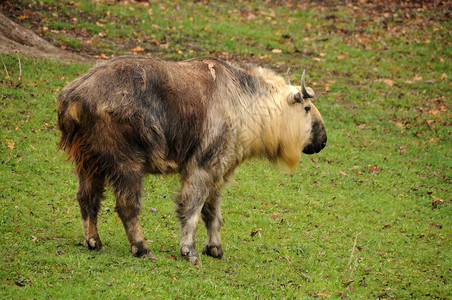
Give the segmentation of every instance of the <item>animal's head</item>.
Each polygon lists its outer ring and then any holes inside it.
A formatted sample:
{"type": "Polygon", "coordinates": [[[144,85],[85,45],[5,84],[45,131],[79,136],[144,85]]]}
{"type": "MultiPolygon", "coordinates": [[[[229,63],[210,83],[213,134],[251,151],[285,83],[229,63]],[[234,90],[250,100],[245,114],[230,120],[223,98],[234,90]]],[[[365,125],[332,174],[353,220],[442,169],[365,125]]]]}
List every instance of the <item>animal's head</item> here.
{"type": "Polygon", "coordinates": [[[305,86],[305,71],[303,71],[301,82],[301,86],[299,87],[291,85],[286,73],[286,84],[290,89],[289,95],[286,97],[289,104],[296,112],[297,118],[296,122],[302,122],[301,126],[302,130],[301,134],[302,136],[302,152],[306,154],[312,154],[320,152],[326,145],[327,137],[323,120],[319,112],[315,106],[312,99],[314,98],[315,92],[310,88],[305,86]]]}

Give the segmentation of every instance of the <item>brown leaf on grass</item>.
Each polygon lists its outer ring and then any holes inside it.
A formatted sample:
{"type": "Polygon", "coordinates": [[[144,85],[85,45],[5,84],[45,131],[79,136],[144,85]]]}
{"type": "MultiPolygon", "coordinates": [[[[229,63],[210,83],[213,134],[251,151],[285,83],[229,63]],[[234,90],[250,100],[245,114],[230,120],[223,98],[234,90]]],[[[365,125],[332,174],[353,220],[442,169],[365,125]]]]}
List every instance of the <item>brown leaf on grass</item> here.
{"type": "Polygon", "coordinates": [[[395,124],[398,128],[403,129],[405,126],[400,122],[396,122],[395,124]]]}
{"type": "Polygon", "coordinates": [[[93,56],[100,59],[108,59],[108,55],[107,57],[106,55],[102,53],[103,54],[93,56]]]}
{"type": "Polygon", "coordinates": [[[259,232],[263,230],[263,228],[258,228],[256,231],[252,230],[250,236],[252,237],[256,236],[259,232]]]}
{"type": "Polygon", "coordinates": [[[371,173],[379,173],[381,170],[379,166],[377,165],[368,165],[368,168],[371,173]]]}
{"type": "Polygon", "coordinates": [[[445,201],[442,199],[432,195],[432,207],[434,208],[438,208],[439,205],[444,203],[445,201]]]}
{"type": "Polygon", "coordinates": [[[319,297],[324,297],[328,298],[331,297],[327,292],[321,292],[316,295],[319,297]]]}
{"type": "Polygon", "coordinates": [[[9,147],[12,151],[13,150],[15,145],[13,140],[6,140],[8,144],[8,149],[9,147]]]}
{"type": "Polygon", "coordinates": [[[62,255],[66,252],[65,251],[61,249],[57,249],[55,252],[55,255],[62,255]]]}
{"type": "Polygon", "coordinates": [[[345,287],[350,285],[350,284],[354,282],[354,280],[346,280],[348,281],[343,281],[342,283],[344,287],[345,285],[345,287]]]}
{"type": "Polygon", "coordinates": [[[394,81],[390,79],[379,79],[374,82],[382,82],[386,84],[387,86],[392,87],[394,85],[394,81]]]}
{"type": "Polygon", "coordinates": [[[422,80],[423,78],[424,77],[420,76],[414,75],[416,76],[413,76],[410,80],[404,81],[409,84],[412,83],[417,82],[422,80]]]}
{"type": "Polygon", "coordinates": [[[406,147],[404,146],[399,146],[398,149],[400,154],[406,154],[406,147]]]}
{"type": "Polygon", "coordinates": [[[383,79],[382,82],[391,87],[394,85],[394,81],[390,79],[383,79]]]}
{"type": "Polygon", "coordinates": [[[16,285],[22,287],[26,285],[25,279],[23,278],[19,278],[15,283],[16,285]]]}
{"type": "Polygon", "coordinates": [[[142,52],[144,52],[144,48],[140,47],[142,46],[138,46],[136,47],[128,50],[131,52],[137,53],[142,52]]]}
{"type": "Polygon", "coordinates": [[[392,226],[388,224],[386,225],[381,229],[388,229],[392,227],[392,226]]]}

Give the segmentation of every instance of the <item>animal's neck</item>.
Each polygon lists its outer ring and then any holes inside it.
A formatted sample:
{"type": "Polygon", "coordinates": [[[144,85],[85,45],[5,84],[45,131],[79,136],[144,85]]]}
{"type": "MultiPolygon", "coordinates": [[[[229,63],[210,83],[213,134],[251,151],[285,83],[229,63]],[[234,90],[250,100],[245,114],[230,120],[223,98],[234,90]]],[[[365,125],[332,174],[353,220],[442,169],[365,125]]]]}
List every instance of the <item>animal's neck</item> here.
{"type": "Polygon", "coordinates": [[[250,157],[257,156],[263,156],[275,161],[278,154],[279,142],[279,137],[281,133],[281,107],[270,92],[261,95],[248,101],[246,106],[242,107],[242,112],[238,121],[237,143],[236,148],[243,160],[250,157]]]}

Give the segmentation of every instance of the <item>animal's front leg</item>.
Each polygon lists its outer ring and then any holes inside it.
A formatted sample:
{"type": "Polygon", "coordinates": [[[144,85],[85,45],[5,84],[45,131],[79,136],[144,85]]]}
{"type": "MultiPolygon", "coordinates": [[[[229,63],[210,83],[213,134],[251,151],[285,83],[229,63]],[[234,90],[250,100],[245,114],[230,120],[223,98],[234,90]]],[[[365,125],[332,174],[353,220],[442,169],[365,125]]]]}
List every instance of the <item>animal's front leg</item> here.
{"type": "Polygon", "coordinates": [[[183,176],[182,181],[182,186],[181,191],[176,200],[177,204],[177,212],[181,225],[181,236],[180,251],[181,255],[196,265],[201,263],[197,255],[196,248],[196,233],[198,222],[205,200],[207,196],[211,180],[209,174],[203,170],[198,170],[189,176],[183,176]]]}

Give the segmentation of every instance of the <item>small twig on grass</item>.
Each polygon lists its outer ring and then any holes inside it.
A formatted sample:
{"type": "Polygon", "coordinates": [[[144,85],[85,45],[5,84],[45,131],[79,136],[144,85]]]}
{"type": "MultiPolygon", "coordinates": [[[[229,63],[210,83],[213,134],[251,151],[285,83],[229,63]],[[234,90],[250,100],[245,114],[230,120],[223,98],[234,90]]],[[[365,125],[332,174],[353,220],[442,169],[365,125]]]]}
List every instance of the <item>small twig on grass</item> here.
{"type": "Polygon", "coordinates": [[[18,82],[20,82],[22,73],[21,63],[19,55],[19,50],[15,50],[14,52],[16,53],[18,59],[19,65],[19,73],[18,82]]]}
{"type": "Polygon", "coordinates": [[[12,82],[11,78],[7,69],[6,65],[4,61],[3,56],[0,55],[1,60],[5,70],[7,76],[6,79],[9,79],[12,84],[16,86],[18,86],[20,81],[21,81],[22,72],[21,61],[19,55],[19,50],[14,50],[17,56],[19,67],[19,75],[17,81],[17,83],[12,82]]]}
{"type": "Polygon", "coordinates": [[[305,274],[298,271],[293,265],[290,260],[290,257],[287,255],[283,257],[289,264],[289,266],[291,266],[294,271],[302,278],[310,282],[312,282],[313,281],[311,277],[305,274]]]}
{"type": "Polygon", "coordinates": [[[350,270],[349,278],[352,276],[357,266],[358,260],[357,256],[355,259],[355,261],[353,267],[354,268],[351,268],[351,264],[353,259],[354,253],[356,246],[358,236],[362,233],[360,232],[358,233],[356,233],[356,234],[350,257],[347,265],[342,274],[341,279],[344,280],[344,276],[346,275],[347,270],[350,270]]]}
{"type": "Polygon", "coordinates": [[[3,59],[3,57],[1,54],[0,57],[2,61],[4,67],[7,77],[5,78],[9,79],[10,77],[5,63],[3,59]]]}
{"type": "Polygon", "coordinates": [[[11,248],[13,244],[13,243],[12,241],[7,249],[5,249],[5,250],[0,257],[0,261],[1,260],[5,257],[7,253],[11,248]]]}

